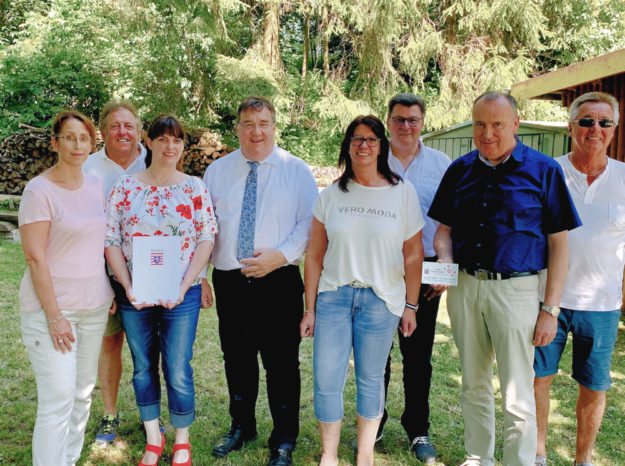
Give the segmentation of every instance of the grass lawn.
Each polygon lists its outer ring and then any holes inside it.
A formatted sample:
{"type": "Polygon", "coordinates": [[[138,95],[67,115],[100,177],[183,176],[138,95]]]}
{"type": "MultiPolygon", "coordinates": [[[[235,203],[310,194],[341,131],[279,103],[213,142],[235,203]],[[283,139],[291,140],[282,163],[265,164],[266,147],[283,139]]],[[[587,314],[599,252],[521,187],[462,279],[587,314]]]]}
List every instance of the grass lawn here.
{"type": "MultiPolygon", "coordinates": [[[[31,437],[36,411],[36,391],[33,373],[21,340],[18,301],[19,285],[25,266],[20,246],[12,243],[0,242],[0,380],[0,464],[31,464],[31,437]]],[[[196,385],[197,419],[191,428],[194,464],[241,465],[263,465],[268,461],[267,439],[272,428],[263,379],[257,409],[259,439],[225,459],[215,460],[210,453],[213,446],[229,426],[228,398],[217,331],[217,320],[214,309],[202,310],[195,349],[194,365],[196,385]]],[[[431,438],[439,453],[439,464],[456,465],[463,461],[463,422],[458,400],[461,380],[456,348],[451,335],[444,299],[439,314],[433,360],[434,370],[431,399],[431,438]]],[[[92,445],[102,408],[99,387],[93,394],[92,416],[88,425],[85,445],[80,465],[137,464],[143,451],[144,441],[131,383],[132,364],[127,346],[123,354],[125,367],[118,404],[121,414],[121,427],[119,439],[114,447],[100,450],[92,445]]],[[[603,466],[625,464],[623,429],[625,425],[625,325],[621,322],[612,375],[614,382],[608,394],[608,405],[595,450],[594,463],[603,466]]],[[[573,464],[575,444],[575,403],[577,387],[570,377],[571,353],[569,344],[552,392],[552,406],[549,460],[552,465],[573,464]]],[[[390,416],[383,439],[376,448],[376,465],[405,465],[417,463],[408,451],[409,445],[399,421],[403,405],[401,382],[401,357],[397,345],[393,351],[393,372],[388,405],[390,416]]],[[[319,463],[320,441],[312,406],[312,340],[304,340],[301,346],[300,357],[302,364],[301,431],[294,457],[295,465],[313,465],[319,463]]],[[[345,391],[345,415],[340,453],[341,465],[355,464],[351,444],[355,436],[355,385],[351,369],[345,391]]],[[[163,413],[167,426],[168,444],[161,464],[168,464],[171,460],[173,429],[167,422],[167,411],[163,413]]],[[[502,457],[502,437],[498,437],[496,457],[502,457]]],[[[498,406],[497,431],[502,432],[502,420],[498,406]]]]}

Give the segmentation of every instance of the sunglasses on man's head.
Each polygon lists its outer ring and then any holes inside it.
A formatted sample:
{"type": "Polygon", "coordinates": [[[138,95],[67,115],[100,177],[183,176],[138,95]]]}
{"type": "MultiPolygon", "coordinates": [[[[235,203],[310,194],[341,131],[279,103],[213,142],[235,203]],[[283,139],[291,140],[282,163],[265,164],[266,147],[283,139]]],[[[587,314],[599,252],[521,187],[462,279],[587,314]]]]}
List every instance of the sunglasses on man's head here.
{"type": "Polygon", "coordinates": [[[595,122],[597,122],[601,128],[610,128],[616,125],[614,119],[609,119],[605,118],[596,120],[592,118],[586,117],[588,118],[581,118],[575,121],[580,127],[589,128],[594,126],[595,122]]]}

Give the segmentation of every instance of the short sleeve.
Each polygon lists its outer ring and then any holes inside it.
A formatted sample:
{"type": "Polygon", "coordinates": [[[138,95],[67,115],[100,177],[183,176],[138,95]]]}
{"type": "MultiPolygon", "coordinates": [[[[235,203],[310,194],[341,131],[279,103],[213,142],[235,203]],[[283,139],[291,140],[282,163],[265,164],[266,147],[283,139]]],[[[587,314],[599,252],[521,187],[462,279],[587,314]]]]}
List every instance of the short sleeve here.
{"type": "Polygon", "coordinates": [[[51,221],[53,216],[52,209],[48,197],[41,195],[44,193],[37,193],[31,188],[27,187],[22,194],[18,215],[18,222],[20,227],[24,225],[41,221],[51,221]]]}
{"type": "Polygon", "coordinates": [[[126,191],[124,187],[124,179],[123,179],[116,183],[112,189],[106,204],[106,208],[107,224],[105,236],[105,247],[113,246],[122,247],[121,226],[122,212],[129,204],[126,191]]]}
{"type": "Polygon", "coordinates": [[[550,234],[556,233],[567,230],[572,230],[578,227],[582,224],[570,195],[569,191],[566,185],[563,172],[558,163],[556,166],[548,169],[546,178],[545,197],[545,201],[546,205],[544,219],[544,227],[545,233],[550,234]]]}
{"type": "Polygon", "coordinates": [[[457,163],[452,163],[443,176],[428,212],[427,215],[434,220],[444,225],[452,227],[454,226],[454,216],[453,203],[451,197],[454,193],[454,189],[457,184],[457,178],[455,174],[457,163]]]}
{"type": "Polygon", "coordinates": [[[319,195],[316,200],[313,207],[313,214],[316,219],[321,223],[326,224],[328,198],[331,196],[329,190],[337,188],[335,185],[330,185],[323,190],[319,195]]]}
{"type": "Polygon", "coordinates": [[[196,244],[206,241],[210,241],[214,242],[215,236],[217,232],[217,225],[210,196],[203,182],[193,179],[193,193],[192,198],[194,209],[194,213],[193,220],[196,233],[196,244]]]}
{"type": "Polygon", "coordinates": [[[421,209],[419,199],[415,189],[411,182],[403,182],[405,191],[404,198],[405,200],[404,205],[405,210],[404,233],[404,241],[405,241],[411,238],[421,230],[423,229],[425,222],[421,209]]]}

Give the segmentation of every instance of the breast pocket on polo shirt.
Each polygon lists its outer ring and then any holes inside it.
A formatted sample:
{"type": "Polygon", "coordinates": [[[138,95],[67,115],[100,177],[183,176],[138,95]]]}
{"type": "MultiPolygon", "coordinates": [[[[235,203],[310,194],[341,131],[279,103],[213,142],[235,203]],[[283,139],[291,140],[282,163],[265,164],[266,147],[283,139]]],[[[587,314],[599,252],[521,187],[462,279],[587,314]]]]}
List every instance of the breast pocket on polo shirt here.
{"type": "Polygon", "coordinates": [[[621,230],[625,229],[625,204],[609,203],[609,219],[610,225],[617,229],[621,230]]]}

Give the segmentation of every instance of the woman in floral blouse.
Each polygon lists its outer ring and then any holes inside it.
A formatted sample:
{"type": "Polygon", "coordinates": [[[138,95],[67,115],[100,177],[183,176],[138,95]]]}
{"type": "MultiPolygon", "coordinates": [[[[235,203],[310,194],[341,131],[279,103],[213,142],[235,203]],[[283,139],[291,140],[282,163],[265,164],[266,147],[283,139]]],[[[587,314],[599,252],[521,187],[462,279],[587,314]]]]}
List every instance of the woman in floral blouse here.
{"type": "MultiPolygon", "coordinates": [[[[151,159],[146,170],[135,175],[123,177],[113,188],[107,206],[106,258],[120,284],[125,288],[127,298],[118,304],[134,364],[133,382],[136,400],[146,432],[147,442],[146,450],[140,464],[146,466],[156,464],[165,446],[165,437],[159,430],[160,395],[159,360],[161,356],[164,378],[167,386],[170,421],[176,429],[176,438],[173,450],[173,465],[191,465],[189,427],[195,416],[193,372],[191,362],[202,295],[199,274],[207,263],[211,253],[217,228],[209,195],[201,180],[178,171],[184,147],[185,130],[174,116],[158,116],[148,130],[148,146],[151,150],[151,159]],[[132,241],[135,236],[160,236],[180,237],[180,258],[182,274],[178,302],[137,303],[132,292],[132,241]]],[[[206,296],[204,302],[210,305],[211,296],[206,296]]]]}

